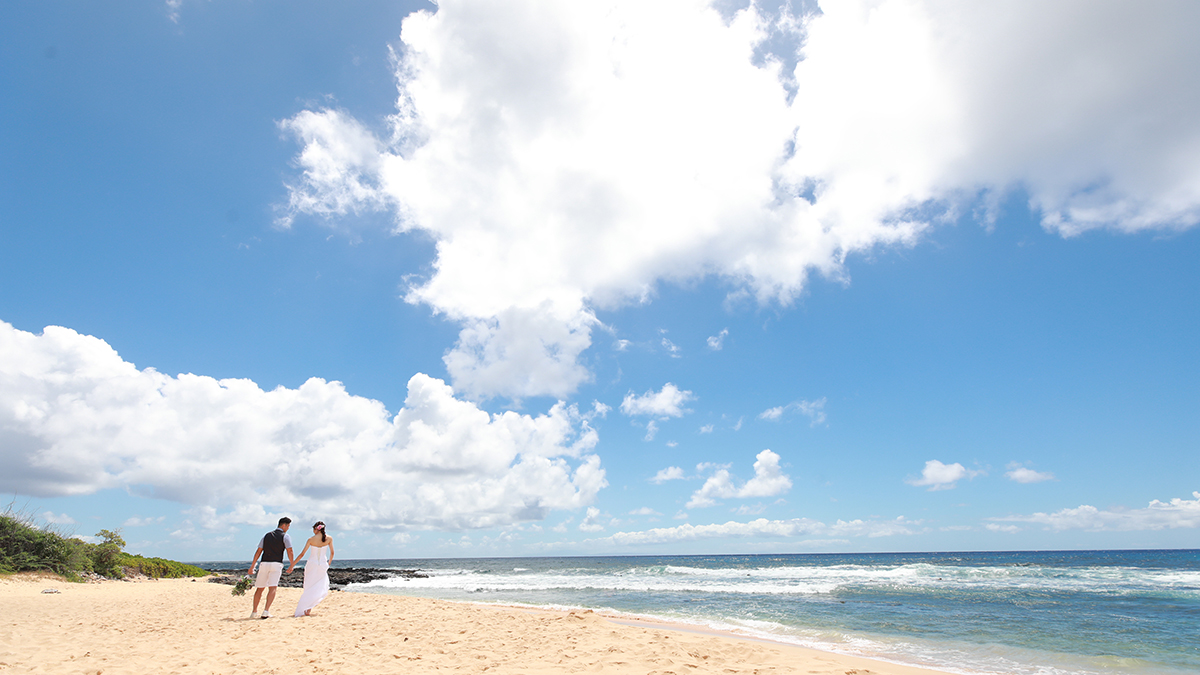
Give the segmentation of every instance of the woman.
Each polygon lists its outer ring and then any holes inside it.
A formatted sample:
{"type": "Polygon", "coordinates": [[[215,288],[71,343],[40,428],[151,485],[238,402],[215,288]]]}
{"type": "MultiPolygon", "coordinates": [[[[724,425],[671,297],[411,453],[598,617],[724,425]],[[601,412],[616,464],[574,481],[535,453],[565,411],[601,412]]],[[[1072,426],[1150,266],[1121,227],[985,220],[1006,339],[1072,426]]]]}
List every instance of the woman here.
{"type": "Polygon", "coordinates": [[[313,608],[328,595],[329,590],[328,569],[334,556],[333,539],[326,535],[324,522],[319,521],[313,525],[313,536],[308,539],[303,550],[288,570],[289,574],[311,548],[314,554],[305,567],[303,591],[294,617],[310,616],[313,608]]]}

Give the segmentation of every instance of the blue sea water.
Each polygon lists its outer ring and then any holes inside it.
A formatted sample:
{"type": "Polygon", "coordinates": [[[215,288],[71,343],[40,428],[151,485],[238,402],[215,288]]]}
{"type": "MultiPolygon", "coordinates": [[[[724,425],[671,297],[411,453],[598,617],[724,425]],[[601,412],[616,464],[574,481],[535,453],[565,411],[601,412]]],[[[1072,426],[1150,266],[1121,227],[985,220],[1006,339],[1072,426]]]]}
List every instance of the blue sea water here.
{"type": "Polygon", "coordinates": [[[562,608],[578,608],[699,625],[787,643],[964,673],[1130,675],[1200,673],[1200,550],[1115,551],[591,557],[561,557],[339,561],[339,565],[417,569],[430,576],[423,579],[394,578],[350,587],[346,590],[466,601],[562,608]]]}

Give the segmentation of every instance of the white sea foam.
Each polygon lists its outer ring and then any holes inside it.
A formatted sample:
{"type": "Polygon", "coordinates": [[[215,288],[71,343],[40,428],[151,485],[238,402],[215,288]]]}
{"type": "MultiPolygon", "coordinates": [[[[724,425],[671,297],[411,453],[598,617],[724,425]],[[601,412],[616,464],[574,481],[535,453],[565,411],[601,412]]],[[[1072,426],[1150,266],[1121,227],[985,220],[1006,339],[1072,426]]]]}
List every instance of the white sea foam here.
{"type": "Polygon", "coordinates": [[[867,566],[790,566],[742,568],[710,568],[675,565],[636,567],[602,573],[589,569],[564,569],[536,572],[527,567],[511,568],[511,572],[461,568],[426,570],[427,579],[394,578],[376,581],[372,585],[422,589],[438,589],[494,592],[596,590],[649,592],[696,592],[759,595],[800,595],[831,594],[839,590],[910,587],[920,589],[952,588],[955,592],[1024,589],[1071,592],[1100,591],[1107,593],[1139,592],[1155,588],[1185,593],[1200,593],[1200,572],[1162,572],[1118,567],[1062,569],[1024,566],[960,567],[921,563],[891,567],[867,566]]]}

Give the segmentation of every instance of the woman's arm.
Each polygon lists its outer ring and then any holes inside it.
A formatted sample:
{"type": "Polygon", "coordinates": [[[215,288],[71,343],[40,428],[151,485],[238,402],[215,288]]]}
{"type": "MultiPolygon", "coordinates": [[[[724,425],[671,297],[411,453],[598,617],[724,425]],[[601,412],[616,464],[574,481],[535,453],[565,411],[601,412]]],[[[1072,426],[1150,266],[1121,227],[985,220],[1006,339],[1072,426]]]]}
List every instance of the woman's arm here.
{"type": "Polygon", "coordinates": [[[304,557],[309,548],[309,544],[307,541],[306,544],[300,555],[296,557],[289,568],[286,573],[290,574],[294,569],[295,565],[304,557]]]}
{"type": "Polygon", "coordinates": [[[332,562],[335,552],[333,546],[333,540],[330,536],[328,543],[329,549],[329,555],[328,562],[332,562]]]}

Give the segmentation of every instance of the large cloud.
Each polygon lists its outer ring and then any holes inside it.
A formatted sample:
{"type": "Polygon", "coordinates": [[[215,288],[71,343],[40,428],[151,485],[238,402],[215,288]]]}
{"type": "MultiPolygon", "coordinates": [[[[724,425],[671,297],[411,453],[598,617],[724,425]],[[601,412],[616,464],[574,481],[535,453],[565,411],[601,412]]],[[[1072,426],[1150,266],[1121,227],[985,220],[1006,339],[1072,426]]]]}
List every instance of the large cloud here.
{"type": "Polygon", "coordinates": [[[435,272],[408,295],[466,326],[458,344],[445,358],[456,386],[472,397],[565,394],[588,378],[578,358],[590,343],[595,309],[649,297],[656,283],[717,273],[762,302],[791,300],[812,271],[840,276],[846,255],[880,245],[913,243],[938,218],[982,205],[985,219],[1005,195],[1022,190],[1047,227],[1069,235],[1094,228],[1178,230],[1200,221],[1200,89],[1192,84],[1200,50],[1189,29],[1200,22],[1200,4],[1168,1],[1142,6],[1100,1],[961,3],[939,0],[826,1],[814,15],[765,17],[754,5],[725,17],[701,0],[604,0],[593,2],[442,0],[435,12],[417,12],[403,21],[398,110],[384,139],[337,110],[305,111],[282,123],[304,143],[283,223],[302,213],[339,217],[362,209],[393,210],[401,229],[421,229],[437,239],[435,272]],[[768,53],[781,44],[802,44],[800,53],[768,53]]]}
{"type": "Polygon", "coordinates": [[[340,383],[311,379],[296,389],[263,390],[249,380],[218,379],[188,374],[172,377],[127,363],[103,340],[51,325],[37,336],[0,321],[0,462],[0,491],[39,496],[83,494],[114,487],[186,504],[235,520],[262,518],[268,510],[319,515],[348,527],[393,529],[490,527],[544,518],[551,509],[575,509],[589,504],[607,481],[598,456],[589,453],[599,439],[575,408],[560,403],[538,417],[511,412],[493,415],[455,397],[449,385],[420,373],[410,378],[405,406],[391,417],[380,402],[348,394],[340,383]]]}

